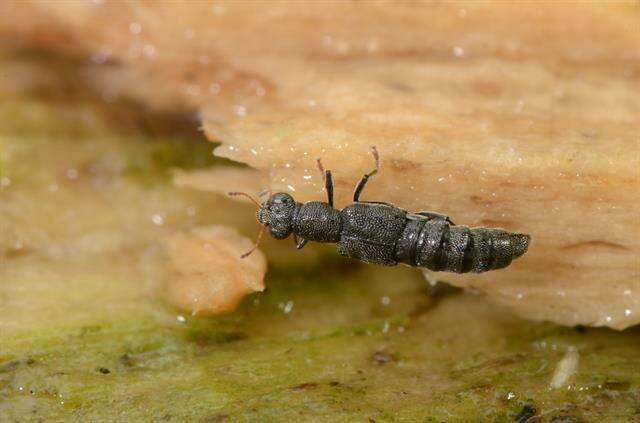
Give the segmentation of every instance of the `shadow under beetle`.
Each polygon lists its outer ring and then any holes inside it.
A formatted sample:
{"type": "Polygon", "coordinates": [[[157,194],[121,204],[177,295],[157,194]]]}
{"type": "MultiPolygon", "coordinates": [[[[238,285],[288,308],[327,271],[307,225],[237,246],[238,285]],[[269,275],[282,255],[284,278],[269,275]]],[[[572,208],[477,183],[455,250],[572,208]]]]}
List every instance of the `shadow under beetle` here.
{"type": "Polygon", "coordinates": [[[247,196],[258,205],[257,218],[263,227],[255,247],[242,256],[246,257],[255,250],[265,227],[271,234],[275,239],[284,239],[293,234],[296,246],[299,250],[309,241],[336,243],[338,254],[374,264],[392,266],[400,263],[429,269],[433,271],[447,271],[459,273],[474,272],[478,273],[503,268],[526,252],[530,241],[528,234],[510,233],[501,229],[485,228],[472,228],[455,224],[446,216],[432,211],[409,212],[387,203],[379,202],[359,201],[360,196],[368,181],[379,169],[379,157],[376,148],[371,148],[375,162],[375,169],[364,175],[355,188],[353,202],[341,210],[333,208],[333,185],[331,171],[324,169],[319,158],[318,166],[323,174],[328,202],[313,201],[302,203],[296,202],[291,195],[281,192],[270,195],[267,201],[260,204],[247,194],[235,192],[228,194],[247,196]]]}

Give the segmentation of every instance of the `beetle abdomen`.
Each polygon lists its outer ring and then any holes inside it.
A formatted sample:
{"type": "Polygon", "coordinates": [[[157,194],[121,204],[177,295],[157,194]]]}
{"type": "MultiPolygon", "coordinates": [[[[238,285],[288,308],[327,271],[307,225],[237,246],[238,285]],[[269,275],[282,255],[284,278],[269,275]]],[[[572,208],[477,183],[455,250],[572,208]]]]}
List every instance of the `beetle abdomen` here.
{"type": "MultiPolygon", "coordinates": [[[[510,233],[500,229],[476,228],[471,228],[464,226],[453,226],[443,220],[431,220],[413,224],[414,234],[403,233],[403,239],[412,239],[410,248],[404,243],[399,243],[398,247],[404,246],[402,250],[397,250],[400,261],[415,266],[424,267],[434,271],[447,271],[459,273],[473,272],[478,273],[503,268],[509,265],[513,259],[519,257],[526,252],[530,239],[528,235],[510,233]]],[[[407,230],[411,229],[409,224],[407,230]]]]}
{"type": "Polygon", "coordinates": [[[474,228],[470,230],[473,237],[472,256],[472,260],[471,271],[478,273],[490,270],[498,269],[506,267],[515,259],[521,256],[527,251],[530,240],[530,236],[525,234],[515,233],[511,233],[498,229],[474,228]]]}

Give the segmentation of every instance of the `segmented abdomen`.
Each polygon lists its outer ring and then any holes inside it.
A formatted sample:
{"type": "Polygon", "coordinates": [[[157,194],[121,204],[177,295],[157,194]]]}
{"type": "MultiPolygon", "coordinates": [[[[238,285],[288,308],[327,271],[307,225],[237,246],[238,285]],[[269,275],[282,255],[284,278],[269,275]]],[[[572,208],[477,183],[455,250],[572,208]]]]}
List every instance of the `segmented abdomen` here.
{"type": "Polygon", "coordinates": [[[529,235],[510,233],[500,229],[480,228],[471,228],[464,226],[453,226],[442,220],[430,220],[432,221],[412,222],[406,226],[408,230],[413,230],[413,234],[404,233],[412,240],[410,248],[400,254],[405,256],[400,261],[415,266],[423,267],[436,271],[449,271],[459,273],[474,272],[478,273],[503,268],[509,265],[513,259],[519,257],[526,252],[530,239],[529,235]]]}

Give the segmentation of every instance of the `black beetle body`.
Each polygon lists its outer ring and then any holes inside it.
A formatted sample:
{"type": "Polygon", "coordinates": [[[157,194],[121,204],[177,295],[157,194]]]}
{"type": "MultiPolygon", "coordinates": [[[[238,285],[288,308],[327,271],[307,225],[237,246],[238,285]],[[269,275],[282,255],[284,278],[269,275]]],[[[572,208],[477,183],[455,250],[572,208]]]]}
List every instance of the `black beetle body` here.
{"type": "Polygon", "coordinates": [[[376,169],[363,177],[356,189],[353,203],[340,210],[333,208],[333,190],[331,174],[320,167],[324,173],[328,202],[313,201],[299,204],[288,193],[275,193],[261,205],[257,213],[258,221],[268,228],[274,238],[283,239],[293,234],[298,248],[302,248],[308,241],[328,243],[337,243],[337,250],[339,254],[369,263],[391,266],[403,263],[412,266],[423,267],[435,271],[449,271],[459,273],[474,272],[478,273],[506,267],[514,259],[526,253],[530,240],[529,234],[510,233],[500,229],[478,228],[456,225],[446,216],[432,212],[411,213],[387,203],[359,201],[359,196],[367,181],[378,169],[377,151],[372,149],[376,160],[376,169]]]}

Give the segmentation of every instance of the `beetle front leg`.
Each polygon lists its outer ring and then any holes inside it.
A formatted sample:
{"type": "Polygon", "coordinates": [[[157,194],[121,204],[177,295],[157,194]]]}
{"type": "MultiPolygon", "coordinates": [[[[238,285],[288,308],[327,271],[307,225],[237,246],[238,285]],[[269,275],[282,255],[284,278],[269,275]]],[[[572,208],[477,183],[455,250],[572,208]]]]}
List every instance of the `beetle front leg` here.
{"type": "Polygon", "coordinates": [[[327,201],[330,206],[333,207],[333,186],[332,175],[330,170],[325,170],[323,166],[320,157],[317,160],[317,165],[323,176],[323,180],[325,184],[325,190],[327,194],[327,201]]]}
{"type": "Polygon", "coordinates": [[[296,246],[296,249],[301,249],[307,244],[308,240],[303,238],[298,238],[298,237],[295,233],[293,238],[295,246],[296,246]]]}

